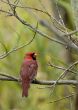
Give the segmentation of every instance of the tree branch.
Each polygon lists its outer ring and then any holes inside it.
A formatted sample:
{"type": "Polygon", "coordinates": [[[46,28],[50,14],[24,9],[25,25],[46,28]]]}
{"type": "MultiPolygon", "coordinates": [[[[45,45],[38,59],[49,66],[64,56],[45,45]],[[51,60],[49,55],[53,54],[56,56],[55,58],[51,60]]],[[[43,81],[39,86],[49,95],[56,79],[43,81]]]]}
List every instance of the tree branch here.
{"type": "MultiPolygon", "coordinates": [[[[55,65],[54,64],[49,62],[48,66],[49,66],[62,70],[66,70],[66,68],[55,65]]],[[[74,71],[69,69],[68,71],[67,69],[67,71],[72,73],[78,75],[78,73],[74,71]]]]}
{"type": "MultiPolygon", "coordinates": [[[[56,80],[34,80],[33,79],[32,84],[45,85],[54,85],[56,82],[56,80]]],[[[57,85],[76,85],[74,86],[78,85],[78,81],[74,80],[59,80],[57,83],[57,85]]],[[[3,81],[8,81],[21,82],[21,80],[20,79],[15,77],[11,78],[7,77],[0,77],[0,80],[3,81]]],[[[11,75],[11,77],[12,77],[12,76],[11,75]]]]}
{"type": "Polygon", "coordinates": [[[74,62],[73,64],[69,65],[70,66],[63,71],[65,72],[62,72],[60,76],[59,76],[55,82],[51,87],[52,87],[51,94],[51,96],[54,91],[57,84],[59,80],[64,78],[64,76],[65,78],[67,74],[70,69],[71,69],[78,64],[78,61],[74,62]]]}
{"type": "MultiPolygon", "coordinates": [[[[7,52],[1,55],[0,54],[0,59],[2,59],[6,57],[11,53],[23,48],[27,46],[32,43],[36,36],[36,32],[35,32],[33,37],[32,38],[29,42],[22,45],[16,48],[14,48],[7,52]]],[[[36,30],[38,26],[38,22],[36,28],[36,30]]]]}
{"type": "Polygon", "coordinates": [[[71,97],[78,94],[78,93],[73,93],[69,95],[58,99],[50,102],[49,103],[59,102],[60,101],[71,97]]]}
{"type": "MultiPolygon", "coordinates": [[[[63,36],[66,35],[60,32],[53,26],[52,25],[52,30],[55,35],[61,39],[59,40],[57,40],[51,37],[50,37],[47,35],[34,28],[34,27],[22,19],[16,14],[14,16],[23,24],[30,28],[32,30],[36,32],[46,38],[50,40],[58,43],[66,46],[69,48],[70,48],[78,52],[78,48],[77,45],[74,44],[71,40],[66,37],[63,36]]],[[[68,36],[68,35],[67,34],[67,36],[68,36]]]]}
{"type": "MultiPolygon", "coordinates": [[[[19,17],[16,12],[17,5],[15,5],[11,4],[9,0],[7,0],[7,2],[10,7],[12,11],[11,15],[15,17],[17,18],[15,19],[18,19],[22,24],[27,26],[27,27],[35,32],[36,32],[42,36],[50,40],[58,43],[68,47],[69,48],[70,48],[78,52],[78,46],[73,43],[70,39],[67,39],[69,38],[64,36],[70,36],[68,35],[72,34],[74,33],[64,34],[64,33],[59,31],[52,23],[51,25],[53,26],[51,28],[52,32],[61,40],[57,40],[53,38],[52,37],[47,35],[39,30],[38,30],[32,26],[32,25],[28,23],[24,20],[19,17]]],[[[48,14],[48,17],[49,15],[52,19],[51,15],[48,14]]],[[[3,11],[3,12],[7,13],[4,11],[3,11]]],[[[37,11],[38,11],[38,10],[37,9],[37,11]]],[[[43,22],[44,22],[44,21],[43,20],[43,22]]],[[[77,32],[77,31],[76,30],[76,32],[77,32]]]]}
{"type": "MultiPolygon", "coordinates": [[[[56,81],[57,80],[49,80],[51,81],[43,80],[33,80],[32,82],[33,84],[46,85],[54,85],[56,81]]],[[[57,85],[78,85],[78,81],[74,80],[59,80],[57,83],[57,85]]]]}

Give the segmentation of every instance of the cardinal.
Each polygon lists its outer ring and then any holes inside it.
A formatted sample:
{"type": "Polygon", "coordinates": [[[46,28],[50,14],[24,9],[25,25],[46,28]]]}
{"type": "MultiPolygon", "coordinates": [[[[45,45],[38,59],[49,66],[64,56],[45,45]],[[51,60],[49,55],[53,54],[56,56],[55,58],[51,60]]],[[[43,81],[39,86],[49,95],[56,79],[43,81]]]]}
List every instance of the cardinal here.
{"type": "Polygon", "coordinates": [[[28,91],[30,87],[30,84],[35,77],[37,73],[38,67],[37,61],[36,58],[36,53],[34,52],[28,52],[30,53],[26,53],[24,59],[23,64],[22,64],[20,73],[22,85],[22,90],[23,88],[22,93],[22,97],[25,97],[23,96],[27,97],[28,95],[28,91]]]}

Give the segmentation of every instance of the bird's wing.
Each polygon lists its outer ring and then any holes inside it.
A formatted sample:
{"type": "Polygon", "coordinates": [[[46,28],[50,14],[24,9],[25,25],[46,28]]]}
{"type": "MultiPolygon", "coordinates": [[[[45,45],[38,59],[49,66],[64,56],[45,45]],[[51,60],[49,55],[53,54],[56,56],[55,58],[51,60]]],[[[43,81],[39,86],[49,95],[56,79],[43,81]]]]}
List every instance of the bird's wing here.
{"type": "Polygon", "coordinates": [[[33,79],[37,73],[37,69],[38,67],[37,62],[36,62],[32,60],[33,61],[28,61],[24,62],[21,68],[21,70],[20,75],[21,73],[21,78],[30,80],[34,80],[33,79]]]}

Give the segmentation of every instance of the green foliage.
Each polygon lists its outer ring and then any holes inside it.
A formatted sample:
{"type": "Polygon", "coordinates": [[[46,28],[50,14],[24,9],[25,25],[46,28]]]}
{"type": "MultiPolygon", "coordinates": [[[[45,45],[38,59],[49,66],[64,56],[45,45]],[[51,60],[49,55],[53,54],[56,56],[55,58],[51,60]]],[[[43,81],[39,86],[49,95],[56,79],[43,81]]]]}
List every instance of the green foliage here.
{"type": "MultiPolygon", "coordinates": [[[[50,90],[47,86],[43,89],[39,89],[39,87],[43,87],[44,86],[35,85],[31,85],[31,87],[29,91],[29,97],[27,98],[22,98],[22,94],[21,96],[22,91],[21,84],[15,83],[17,82],[12,82],[0,81],[0,110],[52,110],[50,109],[57,110],[69,110],[70,106],[69,99],[56,103],[50,104],[48,104],[48,102],[70,94],[73,90],[71,86],[70,89],[72,91],[69,91],[69,87],[65,86],[66,87],[56,87],[56,89],[53,94],[51,98],[50,95],[50,90]],[[63,90],[67,89],[68,93],[65,91],[63,90]]],[[[57,79],[58,77],[62,72],[62,70],[54,69],[56,68],[48,66],[49,61],[57,65],[63,66],[67,66],[65,60],[64,56],[62,55],[63,53],[63,48],[58,44],[48,40],[38,34],[36,34],[36,38],[27,46],[11,53],[6,57],[4,59],[0,59],[0,72],[6,73],[14,76],[19,77],[20,73],[20,69],[25,53],[30,51],[34,51],[38,53],[38,58],[37,58],[39,66],[38,74],[37,77],[38,79],[53,80],[57,79]]],[[[6,53],[9,51],[20,46],[21,45],[26,44],[31,40],[34,35],[34,32],[33,32],[13,17],[8,16],[4,16],[7,14],[2,14],[1,12],[0,17],[0,55],[2,55],[5,51],[6,53]]],[[[36,13],[34,14],[35,11],[33,10],[24,9],[20,8],[16,8],[16,10],[18,14],[21,18],[25,20],[32,25],[34,25],[36,28],[37,19],[36,21],[35,17],[44,18],[47,20],[49,18],[44,14],[42,14],[38,12],[36,10],[36,13]],[[40,14],[38,16],[37,12],[38,13],[40,14]]],[[[25,3],[24,4],[28,6],[35,7],[39,8],[40,10],[41,5],[39,1],[30,0],[26,1],[24,0],[25,3]]],[[[38,28],[43,32],[44,32],[51,35],[53,35],[44,28],[39,26],[38,28]]],[[[5,6],[5,8],[3,9],[7,10],[9,9],[7,5],[6,4],[1,6],[5,6]]],[[[47,7],[47,3],[45,0],[45,7],[47,7]]],[[[65,5],[66,6],[69,8],[69,6],[65,5]]]]}

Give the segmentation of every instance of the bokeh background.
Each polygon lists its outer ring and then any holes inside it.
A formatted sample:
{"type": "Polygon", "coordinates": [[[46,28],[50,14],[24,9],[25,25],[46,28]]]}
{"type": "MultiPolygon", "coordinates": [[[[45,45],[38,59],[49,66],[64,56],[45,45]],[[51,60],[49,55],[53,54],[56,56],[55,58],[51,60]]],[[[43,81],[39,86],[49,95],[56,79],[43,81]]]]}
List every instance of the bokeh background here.
{"type": "MultiPolygon", "coordinates": [[[[31,87],[29,91],[29,95],[28,98],[22,98],[21,92],[22,94],[21,84],[16,82],[6,81],[0,81],[0,110],[52,110],[74,110],[75,103],[74,99],[76,98],[73,96],[71,97],[57,102],[55,103],[49,103],[49,102],[66,96],[71,94],[74,90],[73,86],[57,86],[51,97],[50,95],[51,89],[46,86],[31,84],[31,87]]],[[[72,62],[72,55],[69,56],[69,54],[67,50],[59,44],[55,42],[53,42],[42,36],[37,33],[36,34],[35,39],[28,45],[18,50],[13,52],[6,57],[2,59],[0,59],[0,72],[15,76],[15,77],[19,77],[20,75],[20,68],[23,61],[24,56],[26,52],[35,52],[38,54],[37,59],[39,67],[37,76],[36,78],[40,80],[56,80],[58,77],[63,71],[57,69],[53,67],[48,66],[49,61],[56,65],[66,67],[72,62]]],[[[5,13],[0,12],[0,55],[2,55],[6,50],[6,52],[11,50],[11,49],[19,47],[21,45],[26,44],[31,40],[34,35],[34,32],[32,31],[27,27],[21,23],[14,17],[10,16],[5,13]]],[[[27,22],[36,27],[38,21],[38,29],[42,32],[52,37],[54,37],[54,36],[50,30],[44,26],[43,27],[40,23],[41,20],[49,22],[50,25],[52,21],[53,22],[50,17],[46,14],[42,12],[35,10],[27,8],[18,8],[17,6],[16,10],[17,14],[23,19],[27,22]]],[[[49,13],[57,18],[59,18],[57,16],[56,5],[54,8],[54,0],[27,0],[29,1],[23,0],[19,0],[19,1],[18,5],[22,6],[31,7],[37,9],[39,9],[49,13]]],[[[73,30],[75,26],[73,20],[72,8],[70,0],[55,0],[57,5],[60,9],[60,12],[67,28],[71,30],[73,30]]],[[[5,3],[0,0],[0,9],[11,12],[9,5],[5,3]]],[[[11,3],[14,3],[16,1],[11,0],[11,3]]],[[[7,2],[7,0],[4,1],[7,2]]]]}

